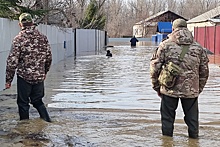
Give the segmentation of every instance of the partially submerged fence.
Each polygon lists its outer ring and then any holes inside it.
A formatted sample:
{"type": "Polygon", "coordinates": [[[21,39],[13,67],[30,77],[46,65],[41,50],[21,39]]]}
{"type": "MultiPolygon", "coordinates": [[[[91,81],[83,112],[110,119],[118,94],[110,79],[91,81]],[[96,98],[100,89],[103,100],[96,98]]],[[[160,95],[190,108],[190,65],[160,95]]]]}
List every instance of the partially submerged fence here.
{"type": "MultiPolygon", "coordinates": [[[[53,26],[45,25],[40,25],[36,27],[41,31],[41,32],[47,36],[52,49],[53,60],[51,64],[55,64],[60,61],[68,57],[73,55],[76,56],[84,55],[97,54],[102,49],[106,46],[106,31],[83,29],[58,28],[58,27],[53,26]]],[[[11,44],[12,39],[17,35],[20,30],[19,26],[18,25],[18,21],[12,21],[7,19],[1,18],[0,19],[0,33],[1,31],[0,40],[0,46],[1,44],[0,51],[0,92],[3,88],[4,90],[5,80],[6,60],[9,53],[10,52],[11,44]]],[[[13,84],[16,83],[16,75],[13,81],[13,84]]]]}

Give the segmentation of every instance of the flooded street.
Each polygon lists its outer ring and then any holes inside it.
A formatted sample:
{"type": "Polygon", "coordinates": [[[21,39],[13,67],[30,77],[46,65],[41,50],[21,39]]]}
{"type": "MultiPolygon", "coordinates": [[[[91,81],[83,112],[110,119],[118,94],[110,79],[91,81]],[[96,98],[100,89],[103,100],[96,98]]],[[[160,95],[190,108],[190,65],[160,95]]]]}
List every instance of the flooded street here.
{"type": "Polygon", "coordinates": [[[51,147],[156,147],[220,147],[220,98],[220,72],[219,63],[215,56],[210,56],[210,76],[207,85],[199,98],[200,122],[200,128],[199,139],[189,139],[187,129],[183,119],[183,113],[180,103],[177,112],[173,138],[161,136],[161,130],[160,115],[159,111],[160,107],[160,99],[152,89],[149,71],[149,64],[152,53],[156,47],[150,44],[139,46],[132,48],[128,44],[124,45],[116,44],[118,45],[108,49],[112,52],[113,58],[106,58],[104,49],[99,55],[82,56],[75,58],[71,57],[53,66],[47,76],[45,84],[46,89],[44,102],[46,103],[53,122],[48,123],[41,120],[36,110],[32,106],[30,112],[30,120],[24,121],[18,121],[18,117],[16,101],[16,84],[11,89],[0,92],[0,100],[1,104],[0,111],[0,139],[1,147],[26,147],[37,146],[42,147],[46,146],[51,147]]]}

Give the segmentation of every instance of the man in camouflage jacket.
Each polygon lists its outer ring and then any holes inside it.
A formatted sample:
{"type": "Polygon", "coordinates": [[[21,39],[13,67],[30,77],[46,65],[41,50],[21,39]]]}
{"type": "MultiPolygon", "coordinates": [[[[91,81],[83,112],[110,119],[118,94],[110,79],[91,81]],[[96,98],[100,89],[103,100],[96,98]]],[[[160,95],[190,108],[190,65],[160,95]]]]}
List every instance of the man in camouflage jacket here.
{"type": "Polygon", "coordinates": [[[209,75],[209,71],[208,64],[209,60],[206,52],[201,45],[194,41],[191,32],[187,28],[187,24],[185,20],[181,19],[177,19],[173,22],[172,33],[168,35],[168,39],[165,40],[159,44],[157,51],[153,54],[150,65],[150,71],[152,82],[153,88],[158,94],[161,98],[161,106],[160,110],[161,114],[162,130],[162,134],[168,136],[173,136],[174,123],[175,119],[175,110],[177,109],[179,98],[181,101],[182,107],[185,115],[184,120],[188,127],[188,133],[190,138],[198,138],[199,127],[198,116],[198,95],[202,92],[205,85],[207,81],[209,75]],[[164,65],[165,65],[170,61],[177,64],[181,67],[182,71],[181,75],[179,75],[173,87],[168,88],[160,84],[158,80],[159,75],[164,65]],[[187,45],[189,48],[181,63],[178,58],[182,51],[182,45],[187,45]]]}
{"type": "Polygon", "coordinates": [[[30,103],[37,109],[39,113],[41,118],[49,122],[51,121],[43,102],[42,99],[44,96],[44,82],[46,75],[49,70],[51,65],[52,59],[51,49],[46,36],[40,33],[35,27],[36,27],[33,23],[31,15],[27,13],[22,13],[19,18],[19,23],[21,30],[17,36],[13,39],[12,43],[11,50],[7,59],[6,74],[6,82],[5,87],[6,89],[11,87],[11,83],[13,79],[15,72],[17,73],[17,103],[19,112],[20,120],[29,119],[29,113],[30,103]]]}

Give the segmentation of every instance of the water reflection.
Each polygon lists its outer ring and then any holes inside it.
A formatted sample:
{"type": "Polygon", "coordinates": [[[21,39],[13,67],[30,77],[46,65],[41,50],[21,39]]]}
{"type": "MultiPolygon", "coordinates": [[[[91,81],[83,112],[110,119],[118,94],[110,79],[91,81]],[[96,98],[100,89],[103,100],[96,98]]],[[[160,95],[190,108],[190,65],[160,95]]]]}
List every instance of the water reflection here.
{"type": "Polygon", "coordinates": [[[86,56],[78,57],[75,62],[69,70],[65,71],[65,81],[62,82],[60,86],[54,89],[54,91],[58,91],[60,92],[52,97],[53,103],[49,105],[50,107],[69,108],[108,108],[131,109],[146,109],[147,104],[149,106],[147,109],[151,109],[154,110],[158,108],[158,99],[155,94],[151,89],[151,84],[149,76],[149,60],[152,51],[156,47],[147,47],[145,46],[136,48],[132,48],[128,46],[120,46],[110,49],[114,56],[111,58],[106,58],[105,55],[86,56]]]}
{"type": "MultiPolygon", "coordinates": [[[[113,55],[112,59],[105,56],[105,51],[99,55],[94,55],[77,57],[75,60],[65,62],[66,69],[62,72],[64,79],[52,90],[58,93],[52,96],[52,103],[49,104],[49,107],[64,108],[99,108],[122,109],[142,109],[154,112],[159,110],[159,106],[160,100],[152,89],[149,73],[149,64],[151,55],[157,46],[152,46],[152,42],[146,42],[147,46],[137,46],[136,48],[132,48],[129,46],[116,46],[110,49],[113,55]]],[[[219,61],[219,56],[210,55],[210,76],[206,86],[199,99],[200,117],[201,122],[207,124],[209,123],[213,125],[218,123],[220,116],[219,108],[220,100],[219,102],[220,90],[220,66],[213,61],[219,61]]],[[[177,119],[182,119],[183,117],[182,109],[178,106],[177,113],[177,119]]],[[[160,117],[155,114],[156,119],[160,117]]]]}
{"type": "Polygon", "coordinates": [[[220,111],[219,107],[220,85],[220,72],[218,56],[209,55],[210,61],[210,76],[206,86],[199,98],[200,131],[200,135],[199,139],[188,139],[187,128],[183,120],[183,115],[182,108],[178,106],[173,139],[164,137],[162,139],[160,129],[161,129],[159,109],[160,105],[160,99],[152,89],[149,73],[149,65],[151,54],[157,47],[150,42],[146,42],[147,46],[138,46],[132,49],[129,44],[119,45],[112,48],[108,48],[113,54],[113,58],[107,58],[105,50],[98,55],[82,56],[75,59],[69,57],[64,63],[57,65],[56,71],[50,71],[50,76],[48,79],[53,81],[52,86],[47,86],[53,88],[52,102],[48,104],[49,107],[60,108],[80,108],[88,110],[90,112],[79,112],[76,114],[71,113],[62,115],[62,119],[71,119],[71,123],[61,126],[61,130],[66,130],[63,133],[71,134],[76,129],[82,134],[88,135],[92,141],[102,145],[106,143],[116,146],[138,146],[147,145],[168,147],[173,146],[195,147],[200,146],[219,146],[220,126],[220,111]],[[70,131],[65,127],[72,128],[72,120],[76,126],[70,131]],[[93,113],[94,110],[101,110],[93,113]],[[104,135],[109,137],[100,137],[104,135]],[[109,112],[117,112],[114,114],[109,112]]]}
{"type": "Polygon", "coordinates": [[[220,55],[209,55],[209,59],[211,64],[215,64],[220,65],[220,55]]]}

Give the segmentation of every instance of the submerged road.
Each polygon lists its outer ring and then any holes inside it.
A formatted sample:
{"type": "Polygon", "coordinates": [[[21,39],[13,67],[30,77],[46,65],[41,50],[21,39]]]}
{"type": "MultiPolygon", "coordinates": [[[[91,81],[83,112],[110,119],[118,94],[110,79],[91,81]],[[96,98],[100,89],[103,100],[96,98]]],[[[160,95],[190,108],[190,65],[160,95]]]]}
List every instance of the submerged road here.
{"type": "Polygon", "coordinates": [[[219,134],[220,136],[220,110],[219,106],[220,102],[219,98],[220,94],[220,78],[219,74],[220,70],[219,66],[215,63],[210,63],[210,77],[206,86],[203,92],[199,98],[200,120],[200,138],[196,140],[188,138],[187,129],[183,119],[183,114],[180,105],[177,110],[177,115],[173,138],[165,137],[161,136],[161,129],[159,107],[160,109],[160,99],[152,89],[149,71],[149,66],[150,58],[155,46],[140,46],[133,48],[127,45],[122,46],[118,45],[110,49],[113,55],[113,58],[107,58],[104,50],[97,55],[83,56],[75,58],[70,57],[56,65],[52,66],[45,83],[46,93],[44,101],[46,103],[53,122],[49,123],[42,121],[34,108],[30,110],[30,120],[26,121],[18,121],[16,101],[16,86],[9,90],[0,92],[1,99],[0,118],[1,122],[0,135],[0,143],[5,146],[40,146],[63,147],[144,147],[161,146],[166,147],[175,146],[188,147],[207,146],[218,147],[220,144],[219,134]]]}

